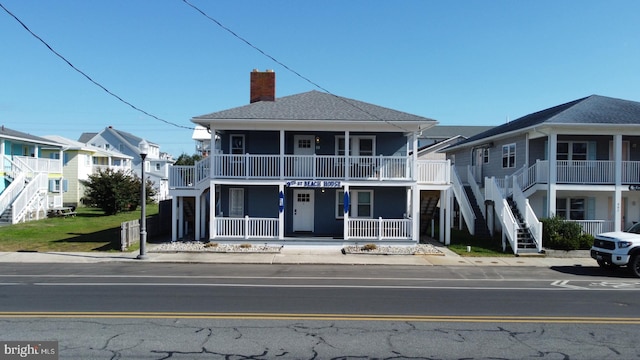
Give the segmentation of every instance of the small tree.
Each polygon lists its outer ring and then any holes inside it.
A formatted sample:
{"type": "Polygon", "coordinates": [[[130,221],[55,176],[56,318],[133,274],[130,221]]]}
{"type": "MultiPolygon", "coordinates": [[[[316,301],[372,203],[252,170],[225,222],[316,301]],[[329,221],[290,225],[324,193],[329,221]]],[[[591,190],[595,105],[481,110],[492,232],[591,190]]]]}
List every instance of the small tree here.
{"type": "Polygon", "coordinates": [[[202,159],[202,156],[195,154],[191,156],[186,154],[187,153],[184,153],[179,156],[174,164],[175,165],[179,166],[180,165],[194,165],[194,164],[202,159]]]}
{"type": "MultiPolygon", "coordinates": [[[[88,180],[83,180],[79,181],[85,186],[85,195],[82,201],[87,205],[100,208],[104,211],[106,215],[113,215],[119,212],[135,210],[140,204],[141,192],[141,179],[136,175],[129,171],[115,171],[112,169],[101,170],[94,174],[90,175],[88,180]]],[[[148,179],[145,185],[146,189],[146,201],[149,202],[156,193],[152,183],[148,179]]]]}

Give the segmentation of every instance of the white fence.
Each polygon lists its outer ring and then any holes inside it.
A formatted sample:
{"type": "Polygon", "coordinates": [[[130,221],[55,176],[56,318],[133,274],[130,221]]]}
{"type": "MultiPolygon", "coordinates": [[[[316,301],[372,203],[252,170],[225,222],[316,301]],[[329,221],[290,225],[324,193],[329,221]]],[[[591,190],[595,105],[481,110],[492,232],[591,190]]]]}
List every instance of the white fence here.
{"type": "Polygon", "coordinates": [[[381,218],[375,219],[364,219],[356,218],[348,220],[348,240],[356,239],[387,240],[395,239],[396,240],[410,240],[412,223],[411,219],[385,219],[381,218]]]}
{"type": "Polygon", "coordinates": [[[274,218],[250,218],[248,215],[243,218],[216,218],[216,235],[220,237],[237,238],[247,239],[256,238],[266,238],[277,239],[279,235],[278,230],[278,219],[274,218]]]}

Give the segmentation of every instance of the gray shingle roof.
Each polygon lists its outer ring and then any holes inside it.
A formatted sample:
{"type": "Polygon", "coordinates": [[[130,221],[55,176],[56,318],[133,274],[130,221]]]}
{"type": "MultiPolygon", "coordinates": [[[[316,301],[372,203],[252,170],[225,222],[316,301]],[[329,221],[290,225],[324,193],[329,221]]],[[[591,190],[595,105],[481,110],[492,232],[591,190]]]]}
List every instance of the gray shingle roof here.
{"type": "Polygon", "coordinates": [[[41,143],[53,145],[62,146],[62,144],[58,144],[57,142],[41,137],[22,132],[10,129],[2,125],[0,128],[0,137],[4,137],[18,139],[25,141],[37,143],[41,143]]]}
{"type": "Polygon", "coordinates": [[[406,121],[427,122],[435,120],[359,101],[317,91],[316,90],[279,98],[274,101],[262,101],[239,107],[194,117],[194,121],[201,120],[230,119],[257,120],[263,119],[274,120],[325,120],[370,121],[374,120],[395,121],[406,121]]]}
{"type": "Polygon", "coordinates": [[[524,116],[505,124],[496,127],[471,137],[464,141],[455,145],[455,147],[505,133],[509,133],[542,124],[611,124],[640,125],[640,103],[632,101],[619,99],[596,95],[592,95],[587,97],[579,99],[524,116]]]}

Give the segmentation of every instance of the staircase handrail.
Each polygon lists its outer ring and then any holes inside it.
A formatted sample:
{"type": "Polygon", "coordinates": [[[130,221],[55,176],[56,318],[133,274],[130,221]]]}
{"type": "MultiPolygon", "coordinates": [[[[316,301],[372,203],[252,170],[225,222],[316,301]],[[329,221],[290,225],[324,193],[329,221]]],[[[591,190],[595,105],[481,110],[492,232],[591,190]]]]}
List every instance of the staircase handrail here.
{"type": "Polygon", "coordinates": [[[457,173],[455,166],[451,164],[451,180],[452,186],[456,199],[458,199],[459,207],[470,234],[475,235],[475,220],[476,218],[470,202],[464,189],[461,181],[457,173]]]}
{"type": "MultiPolygon", "coordinates": [[[[478,204],[482,214],[485,219],[487,218],[486,209],[484,205],[483,207],[485,201],[485,197],[478,184],[476,181],[468,181],[469,184],[478,204]]],[[[467,179],[474,179],[472,171],[470,166],[467,166],[467,179]]]]}
{"type": "Polygon", "coordinates": [[[195,183],[198,184],[203,181],[210,179],[211,175],[210,173],[211,165],[211,159],[207,157],[196,162],[195,165],[195,170],[196,176],[195,183]]]}
{"type": "Polygon", "coordinates": [[[538,219],[529,203],[529,199],[525,197],[523,192],[517,182],[516,176],[514,176],[513,183],[513,199],[519,211],[524,217],[524,223],[528,226],[539,253],[542,251],[542,223],[538,219]]]}
{"type": "Polygon", "coordinates": [[[494,176],[490,178],[485,178],[485,193],[487,200],[493,201],[494,205],[494,210],[502,226],[503,238],[505,235],[512,248],[514,254],[517,254],[518,248],[518,239],[517,234],[519,226],[510,208],[506,199],[503,195],[503,191],[498,184],[494,176]]]}
{"type": "Polygon", "coordinates": [[[26,177],[23,172],[19,172],[17,176],[13,178],[13,180],[4,190],[0,195],[0,214],[4,213],[11,205],[11,204],[22,191],[25,187],[26,177]]]}
{"type": "Polygon", "coordinates": [[[18,223],[19,221],[23,219],[26,214],[30,204],[41,191],[46,191],[48,183],[48,175],[45,173],[37,173],[33,179],[28,183],[20,194],[16,198],[13,202],[12,220],[12,224],[18,223]]]}

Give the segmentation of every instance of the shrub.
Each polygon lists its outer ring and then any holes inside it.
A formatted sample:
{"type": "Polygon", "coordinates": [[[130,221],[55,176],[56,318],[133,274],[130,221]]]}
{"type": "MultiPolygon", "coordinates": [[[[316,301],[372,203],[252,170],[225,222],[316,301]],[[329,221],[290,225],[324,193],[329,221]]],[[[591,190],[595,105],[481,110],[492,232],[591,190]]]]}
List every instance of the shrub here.
{"type": "Polygon", "coordinates": [[[253,247],[252,246],[251,244],[247,243],[242,243],[244,244],[240,244],[239,247],[244,249],[249,248],[253,247]]]}
{"type": "MultiPolygon", "coordinates": [[[[81,184],[85,187],[85,195],[83,199],[83,203],[93,207],[101,208],[106,215],[114,215],[123,211],[133,211],[139,206],[141,198],[141,179],[131,172],[115,171],[112,169],[107,169],[103,171],[101,170],[94,174],[89,175],[88,180],[80,180],[81,184]]],[[[155,193],[154,189],[151,182],[147,180],[146,185],[146,201],[150,202],[155,193]]]]}
{"type": "Polygon", "coordinates": [[[366,251],[370,251],[378,249],[376,244],[367,244],[363,246],[362,246],[361,250],[366,251]]]}
{"type": "Polygon", "coordinates": [[[582,228],[578,223],[566,220],[556,216],[552,218],[542,219],[543,227],[543,243],[545,247],[557,250],[573,250],[589,248],[593,242],[593,238],[591,235],[582,233],[582,228]]]}

